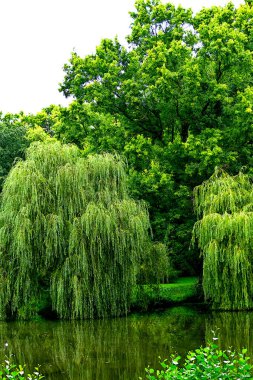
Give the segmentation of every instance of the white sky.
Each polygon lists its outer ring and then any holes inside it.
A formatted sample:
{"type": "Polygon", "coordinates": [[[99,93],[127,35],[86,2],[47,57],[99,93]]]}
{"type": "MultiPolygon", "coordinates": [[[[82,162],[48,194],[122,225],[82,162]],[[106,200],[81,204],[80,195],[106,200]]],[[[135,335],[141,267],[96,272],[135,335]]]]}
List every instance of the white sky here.
{"type": "MultiPolygon", "coordinates": [[[[121,42],[129,32],[130,19],[128,12],[134,9],[134,0],[0,0],[0,29],[1,41],[0,78],[0,111],[14,113],[22,110],[26,113],[34,113],[51,104],[67,104],[63,95],[58,92],[58,83],[62,81],[64,74],[62,68],[68,60],[73,49],[81,56],[92,53],[102,38],[112,38],[117,34],[121,42]]],[[[180,4],[197,10],[204,6],[223,5],[229,2],[224,0],[170,0],[176,5],[180,4]]],[[[234,5],[239,5],[244,0],[234,0],[234,5]]]]}

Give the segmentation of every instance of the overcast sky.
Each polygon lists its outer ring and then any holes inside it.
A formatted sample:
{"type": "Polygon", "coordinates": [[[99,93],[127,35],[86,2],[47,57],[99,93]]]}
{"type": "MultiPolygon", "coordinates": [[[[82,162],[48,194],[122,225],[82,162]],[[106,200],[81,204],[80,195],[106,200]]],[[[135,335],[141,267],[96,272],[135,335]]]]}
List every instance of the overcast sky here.
{"type": "MultiPolygon", "coordinates": [[[[128,12],[134,9],[134,0],[0,0],[0,13],[1,17],[0,24],[1,46],[0,73],[0,111],[14,113],[22,110],[26,113],[34,113],[51,104],[68,104],[62,95],[58,91],[58,83],[62,81],[64,75],[62,67],[68,60],[73,49],[81,56],[92,53],[102,38],[112,38],[117,34],[121,42],[129,32],[130,19],[128,12]]],[[[197,10],[204,6],[223,5],[229,2],[222,0],[171,0],[172,3],[197,10]]],[[[244,0],[235,0],[233,4],[238,5],[244,0]]]]}

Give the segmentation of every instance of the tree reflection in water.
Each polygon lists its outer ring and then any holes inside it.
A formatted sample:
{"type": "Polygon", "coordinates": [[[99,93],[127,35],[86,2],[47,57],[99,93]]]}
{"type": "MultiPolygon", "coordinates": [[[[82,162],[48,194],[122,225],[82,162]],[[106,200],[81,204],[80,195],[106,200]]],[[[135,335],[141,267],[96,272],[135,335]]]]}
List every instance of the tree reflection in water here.
{"type": "Polygon", "coordinates": [[[163,312],[139,315],[132,315],[126,318],[110,319],[93,321],[67,322],[53,321],[0,323],[0,355],[4,357],[4,344],[7,340],[10,349],[19,363],[26,363],[28,367],[32,368],[40,362],[41,370],[48,380],[59,380],[63,378],[71,380],[116,380],[120,379],[125,380],[136,379],[140,376],[144,376],[144,368],[148,365],[159,368],[159,357],[163,359],[176,352],[184,356],[188,350],[194,349],[212,339],[211,329],[217,331],[222,347],[227,348],[231,346],[238,348],[247,347],[252,357],[253,337],[252,329],[253,313],[230,313],[226,312],[209,314],[199,312],[195,309],[185,307],[169,308],[163,312]]]}
{"type": "Polygon", "coordinates": [[[219,339],[220,344],[223,349],[227,349],[231,347],[233,349],[239,350],[243,348],[247,348],[249,356],[253,359],[253,312],[245,312],[241,311],[239,312],[214,312],[206,317],[206,340],[209,341],[213,338],[212,330],[219,339]]]}

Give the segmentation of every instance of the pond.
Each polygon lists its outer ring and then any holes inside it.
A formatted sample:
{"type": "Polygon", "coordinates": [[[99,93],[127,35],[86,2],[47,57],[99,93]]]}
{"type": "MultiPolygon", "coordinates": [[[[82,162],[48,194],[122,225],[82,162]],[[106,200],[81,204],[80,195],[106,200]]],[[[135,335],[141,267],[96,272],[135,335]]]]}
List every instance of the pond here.
{"type": "Polygon", "coordinates": [[[215,330],[222,347],[248,348],[250,355],[253,356],[253,313],[245,312],[229,313],[225,312],[215,313],[202,312],[196,308],[184,307],[174,307],[160,312],[145,314],[134,314],[124,318],[91,321],[71,322],[49,321],[0,323],[0,355],[4,356],[4,344],[8,342],[8,350],[14,354],[18,363],[26,363],[28,368],[32,368],[40,363],[42,372],[48,380],[138,380],[140,376],[144,378],[145,374],[144,368],[148,365],[159,368],[159,356],[163,359],[176,352],[183,355],[190,349],[194,349],[212,339],[212,330],[215,330]]]}

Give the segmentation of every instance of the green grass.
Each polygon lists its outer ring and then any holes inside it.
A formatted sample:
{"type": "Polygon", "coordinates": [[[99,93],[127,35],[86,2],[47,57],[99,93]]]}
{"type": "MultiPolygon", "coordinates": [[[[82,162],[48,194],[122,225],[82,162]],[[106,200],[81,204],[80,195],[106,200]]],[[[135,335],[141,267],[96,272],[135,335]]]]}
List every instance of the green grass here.
{"type": "Polygon", "coordinates": [[[185,278],[181,278],[171,284],[161,284],[159,287],[159,297],[161,300],[173,302],[183,302],[197,295],[197,287],[198,278],[194,277],[187,277],[185,278]]]}
{"type": "Polygon", "coordinates": [[[132,297],[132,308],[139,310],[146,310],[158,306],[163,306],[177,304],[186,302],[197,297],[197,289],[198,277],[185,277],[177,279],[174,283],[169,284],[151,285],[140,285],[135,287],[132,297]]]}

